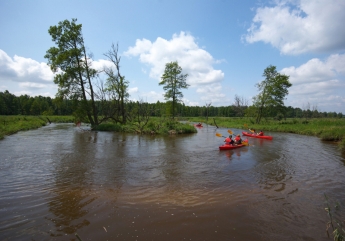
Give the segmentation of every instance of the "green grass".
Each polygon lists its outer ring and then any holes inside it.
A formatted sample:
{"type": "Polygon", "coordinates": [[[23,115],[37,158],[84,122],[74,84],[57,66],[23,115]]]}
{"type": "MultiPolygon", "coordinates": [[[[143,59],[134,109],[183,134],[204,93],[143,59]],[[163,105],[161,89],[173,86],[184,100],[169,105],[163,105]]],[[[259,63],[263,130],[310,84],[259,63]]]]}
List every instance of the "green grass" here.
{"type": "Polygon", "coordinates": [[[126,132],[132,133],[149,134],[159,134],[163,135],[172,134],[179,134],[196,133],[197,131],[193,125],[189,123],[182,123],[176,120],[167,119],[163,119],[156,117],[151,117],[147,124],[143,126],[136,122],[129,123],[125,125],[122,125],[110,122],[101,124],[94,130],[103,131],[126,132]]]}
{"type": "Polygon", "coordinates": [[[71,122],[73,123],[74,118],[70,116],[22,116],[19,115],[15,116],[0,116],[0,140],[4,138],[6,135],[10,135],[18,132],[19,131],[23,131],[32,129],[36,129],[40,127],[45,126],[49,121],[54,122],[62,122],[66,123],[71,122]]]}

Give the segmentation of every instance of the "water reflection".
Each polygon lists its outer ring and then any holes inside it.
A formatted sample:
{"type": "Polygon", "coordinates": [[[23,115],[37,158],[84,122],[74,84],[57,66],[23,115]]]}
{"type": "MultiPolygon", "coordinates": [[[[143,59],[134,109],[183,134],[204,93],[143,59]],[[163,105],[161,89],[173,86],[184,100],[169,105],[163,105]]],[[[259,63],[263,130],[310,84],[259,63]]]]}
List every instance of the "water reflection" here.
{"type": "Polygon", "coordinates": [[[93,144],[97,142],[97,132],[89,132],[85,133],[75,132],[73,136],[74,140],[71,142],[57,143],[53,154],[55,161],[55,168],[52,174],[54,177],[55,185],[51,192],[52,192],[51,197],[48,202],[49,210],[52,215],[48,215],[47,219],[53,222],[57,230],[52,230],[50,234],[52,237],[61,236],[66,234],[72,234],[82,227],[89,225],[90,223],[87,219],[83,218],[88,212],[86,208],[89,204],[93,202],[97,197],[90,195],[91,192],[90,185],[93,181],[93,168],[95,164],[95,156],[96,150],[93,144]]]}

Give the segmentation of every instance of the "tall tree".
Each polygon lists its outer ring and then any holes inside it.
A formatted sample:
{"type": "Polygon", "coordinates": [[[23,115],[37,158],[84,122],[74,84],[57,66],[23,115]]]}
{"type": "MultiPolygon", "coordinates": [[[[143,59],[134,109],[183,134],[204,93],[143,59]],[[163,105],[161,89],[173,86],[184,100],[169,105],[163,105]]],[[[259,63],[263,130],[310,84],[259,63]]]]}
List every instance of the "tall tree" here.
{"type": "Polygon", "coordinates": [[[86,115],[92,127],[93,126],[98,125],[98,115],[95,102],[95,97],[92,83],[92,79],[97,75],[97,71],[91,68],[91,60],[87,55],[82,32],[82,24],[76,24],[77,19],[72,19],[72,21],[66,20],[59,22],[57,26],[51,26],[48,31],[52,38],[52,41],[58,46],[52,47],[46,52],[45,58],[48,59],[48,64],[53,72],[57,73],[54,78],[54,83],[58,85],[58,90],[57,97],[66,97],[78,101],[78,108],[76,112],[83,117],[86,115]]]}
{"type": "Polygon", "coordinates": [[[126,122],[126,112],[125,103],[127,102],[129,95],[128,90],[128,86],[129,82],[125,78],[125,76],[122,76],[120,72],[120,62],[121,58],[118,54],[118,45],[112,44],[111,48],[108,52],[104,54],[108,59],[108,60],[112,62],[115,68],[108,67],[104,68],[104,71],[108,77],[106,84],[106,90],[109,94],[115,103],[115,109],[117,113],[115,113],[116,116],[114,117],[116,121],[120,121],[118,116],[121,116],[121,121],[124,125],[126,122]]]}
{"type": "Polygon", "coordinates": [[[264,71],[263,76],[266,79],[261,82],[257,84],[258,90],[261,92],[253,98],[253,103],[257,110],[256,123],[260,123],[262,117],[266,115],[270,108],[274,108],[280,106],[284,106],[284,102],[285,97],[288,93],[288,88],[293,85],[289,82],[289,76],[282,74],[278,73],[275,66],[269,65],[264,71]]]}
{"type": "Polygon", "coordinates": [[[179,90],[183,89],[187,89],[189,85],[186,82],[186,81],[188,74],[182,74],[182,68],[179,66],[177,61],[174,62],[171,62],[166,64],[164,73],[163,74],[161,78],[161,83],[160,81],[159,85],[163,85],[163,89],[166,91],[164,95],[165,99],[167,101],[171,100],[172,108],[172,116],[174,119],[175,113],[175,107],[177,103],[181,101],[183,97],[183,93],[179,90]]]}

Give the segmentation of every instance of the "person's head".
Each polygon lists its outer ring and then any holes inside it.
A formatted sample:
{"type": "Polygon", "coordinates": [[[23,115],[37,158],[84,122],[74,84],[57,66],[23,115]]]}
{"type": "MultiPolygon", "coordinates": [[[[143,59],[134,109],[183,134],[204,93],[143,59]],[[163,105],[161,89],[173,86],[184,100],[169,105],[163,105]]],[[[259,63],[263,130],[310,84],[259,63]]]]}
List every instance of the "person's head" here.
{"type": "Polygon", "coordinates": [[[240,134],[238,134],[237,137],[240,137],[240,134]]]}
{"type": "Polygon", "coordinates": [[[229,138],[232,138],[232,135],[229,135],[229,138]]]}
{"type": "Polygon", "coordinates": [[[261,129],[260,132],[263,132],[261,129]]]}

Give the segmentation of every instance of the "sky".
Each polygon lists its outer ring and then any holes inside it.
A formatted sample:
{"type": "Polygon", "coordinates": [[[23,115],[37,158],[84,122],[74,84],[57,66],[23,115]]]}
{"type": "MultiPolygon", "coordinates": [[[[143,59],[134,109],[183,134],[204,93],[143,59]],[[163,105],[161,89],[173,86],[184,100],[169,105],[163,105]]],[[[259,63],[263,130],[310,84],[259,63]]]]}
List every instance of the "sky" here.
{"type": "Polygon", "coordinates": [[[345,0],[168,0],[45,0],[0,0],[0,92],[8,91],[18,96],[26,94],[30,96],[49,96],[54,98],[57,92],[57,86],[53,83],[54,76],[44,57],[48,49],[55,46],[48,32],[49,27],[57,25],[60,21],[77,19],[77,24],[82,24],[82,31],[87,51],[92,54],[93,67],[99,69],[110,64],[104,54],[110,50],[112,44],[118,44],[118,53],[121,58],[120,67],[121,74],[129,81],[130,100],[140,100],[151,103],[164,100],[163,86],[159,85],[166,63],[177,61],[184,74],[188,74],[187,81],[189,88],[183,90],[183,104],[190,106],[228,106],[234,104],[236,96],[243,98],[251,106],[253,97],[260,93],[256,85],[264,80],[263,73],[265,68],[271,65],[276,66],[279,73],[288,75],[292,85],[284,103],[295,108],[318,110],[320,112],[345,112],[345,0]]]}

